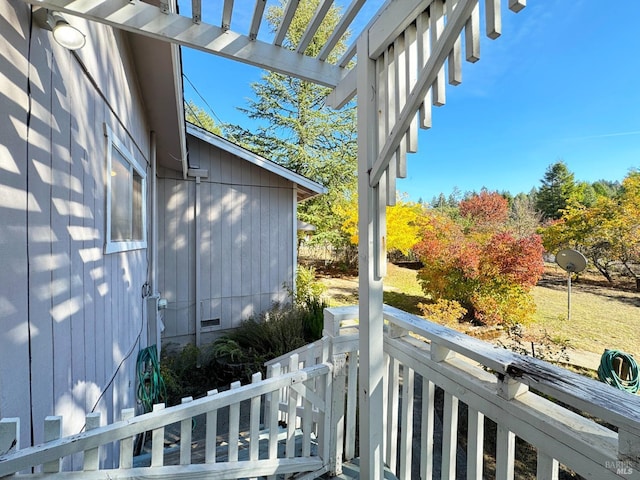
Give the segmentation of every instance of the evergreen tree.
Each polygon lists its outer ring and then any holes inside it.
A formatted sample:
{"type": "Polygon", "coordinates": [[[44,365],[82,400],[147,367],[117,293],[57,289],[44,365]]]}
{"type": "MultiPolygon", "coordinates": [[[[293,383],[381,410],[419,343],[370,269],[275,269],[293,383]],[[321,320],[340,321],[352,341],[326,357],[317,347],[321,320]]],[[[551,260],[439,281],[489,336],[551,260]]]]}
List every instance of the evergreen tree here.
{"type": "Polygon", "coordinates": [[[220,128],[209,114],[203,109],[194,103],[193,100],[190,100],[184,104],[185,108],[185,115],[186,121],[191,123],[201,128],[217,135],[221,135],[222,133],[220,128]]]}
{"type": "Polygon", "coordinates": [[[536,195],[536,207],[542,214],[545,219],[558,219],[562,216],[562,212],[567,206],[568,201],[576,191],[576,186],[573,174],[562,160],[549,166],[546,171],[541,183],[542,184],[536,195]]]}
{"type": "MultiPolygon", "coordinates": [[[[337,111],[324,106],[324,99],[330,92],[329,88],[273,72],[265,72],[260,81],[251,85],[256,97],[248,101],[248,108],[240,108],[249,118],[263,122],[255,133],[234,125],[226,130],[247,148],[321,184],[328,188],[328,194],[319,196],[298,206],[299,219],[317,226],[314,241],[327,241],[337,247],[349,241],[341,232],[342,219],[335,216],[333,206],[355,191],[357,162],[357,129],[354,102],[337,111]]],[[[282,46],[296,49],[307,25],[315,12],[320,0],[312,0],[300,3],[282,46]]],[[[306,50],[307,55],[318,55],[339,19],[337,7],[333,6],[329,11],[318,31],[306,50]]],[[[284,1],[278,5],[269,7],[267,18],[273,31],[277,30],[285,5],[284,1]]],[[[347,48],[344,37],[333,52],[336,57],[347,48]]]]}

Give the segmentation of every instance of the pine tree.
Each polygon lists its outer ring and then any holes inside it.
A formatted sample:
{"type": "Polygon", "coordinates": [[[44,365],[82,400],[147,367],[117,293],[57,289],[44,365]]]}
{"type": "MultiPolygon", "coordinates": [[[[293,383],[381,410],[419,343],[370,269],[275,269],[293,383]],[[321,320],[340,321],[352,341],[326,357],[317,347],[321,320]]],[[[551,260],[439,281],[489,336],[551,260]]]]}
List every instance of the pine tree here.
{"type": "Polygon", "coordinates": [[[562,160],[548,167],[541,182],[541,186],[536,197],[536,207],[542,214],[545,219],[558,219],[562,216],[562,212],[567,206],[567,202],[575,192],[576,186],[573,174],[562,160]]]}
{"type": "MultiPolygon", "coordinates": [[[[355,190],[357,161],[357,130],[354,103],[349,104],[341,110],[336,111],[324,106],[324,99],[330,92],[329,88],[273,72],[265,72],[260,81],[252,84],[255,95],[246,108],[240,108],[249,118],[263,122],[255,132],[235,126],[226,129],[228,133],[249,149],[321,184],[328,188],[328,194],[317,197],[298,206],[299,219],[317,226],[315,241],[328,241],[336,247],[349,241],[341,232],[342,219],[335,217],[332,206],[355,190]]],[[[283,45],[295,50],[305,29],[316,10],[320,0],[310,0],[299,5],[283,45]]],[[[338,21],[338,9],[334,6],[329,11],[318,31],[306,50],[309,55],[318,54],[338,21]]],[[[279,5],[270,7],[267,17],[272,29],[277,30],[284,6],[284,2],[279,5]]],[[[346,49],[344,37],[334,51],[336,56],[346,49]]]]}

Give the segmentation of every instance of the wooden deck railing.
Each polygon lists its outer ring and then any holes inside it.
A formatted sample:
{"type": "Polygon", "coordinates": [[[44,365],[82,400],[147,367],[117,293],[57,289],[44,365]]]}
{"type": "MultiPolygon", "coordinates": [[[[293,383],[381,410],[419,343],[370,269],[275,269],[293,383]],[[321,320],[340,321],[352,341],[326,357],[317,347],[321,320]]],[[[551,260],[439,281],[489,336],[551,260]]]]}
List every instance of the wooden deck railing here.
{"type": "MultiPolygon", "coordinates": [[[[3,419],[0,424],[0,448],[10,452],[0,456],[0,477],[33,469],[46,478],[70,478],[74,476],[85,479],[196,478],[200,475],[207,475],[222,479],[253,478],[314,471],[312,478],[326,471],[322,457],[328,450],[328,442],[323,443],[320,436],[316,455],[312,455],[310,447],[296,450],[291,428],[282,440],[278,434],[278,409],[272,409],[263,420],[271,429],[268,435],[260,432],[260,414],[263,397],[292,403],[281,395],[304,398],[307,411],[301,412],[303,425],[308,425],[311,411],[315,412],[319,430],[327,430],[328,414],[326,407],[330,402],[332,365],[320,362],[301,370],[295,368],[296,361],[294,356],[288,373],[278,373],[279,365],[272,366],[270,378],[263,380],[259,374],[254,375],[252,384],[241,386],[237,382],[224,392],[211,391],[206,397],[194,400],[187,399],[180,405],[164,409],[164,405],[156,405],[153,412],[134,417],[134,409],[123,410],[121,421],[101,427],[99,414],[88,414],[86,432],[60,439],[62,417],[48,417],[45,421],[46,444],[20,449],[18,419],[3,419]],[[203,413],[206,417],[205,464],[191,464],[191,437],[192,419],[203,413]],[[179,465],[164,465],[164,431],[166,426],[180,423],[181,437],[179,465]],[[151,459],[149,467],[134,467],[133,448],[134,436],[152,431],[151,459]],[[100,448],[115,443],[120,449],[118,469],[99,470],[99,454],[100,448]],[[240,406],[242,402],[250,402],[249,433],[242,441],[246,446],[244,458],[239,455],[240,433],[240,406]],[[83,452],[83,471],[59,473],[62,458],[83,452]],[[228,431],[223,441],[218,437],[217,426],[218,411],[228,407],[228,431]],[[220,461],[221,454],[225,456],[225,461],[220,461]]],[[[311,428],[303,433],[306,444],[311,445],[311,428]]],[[[291,418],[297,413],[289,412],[291,418]]]]}
{"type": "MultiPolygon", "coordinates": [[[[640,479],[640,398],[550,364],[496,347],[386,305],[384,311],[386,323],[384,349],[386,364],[384,413],[384,462],[399,479],[518,478],[516,445],[527,447],[536,479],[559,479],[559,471],[565,467],[587,479],[640,479]]],[[[249,386],[234,385],[232,389],[165,409],[160,405],[151,413],[135,417],[132,410],[124,410],[122,421],[102,427],[96,415],[87,416],[87,432],[59,439],[61,418],[47,418],[47,444],[18,450],[18,420],[5,418],[0,424],[0,451],[11,448],[10,453],[0,456],[0,477],[35,468],[38,478],[60,478],[74,475],[84,478],[194,478],[200,475],[213,475],[217,478],[252,478],[294,474],[296,478],[312,479],[326,472],[341,473],[343,462],[357,458],[358,307],[327,308],[323,339],[267,364],[268,379],[263,380],[257,374],[249,386]],[[206,415],[205,464],[192,464],[190,453],[191,418],[202,414],[206,415]],[[181,425],[180,465],[163,465],[164,427],[177,422],[181,425]],[[151,467],[135,467],[132,458],[134,436],[152,430],[151,467]],[[118,469],[99,470],[100,448],[115,443],[121,454],[118,469]],[[59,473],[60,459],[84,451],[83,472],[59,473]],[[223,408],[229,409],[229,430],[224,444],[216,440],[217,411],[223,408]],[[248,436],[240,438],[240,402],[250,402],[248,436]],[[239,451],[240,442],[248,446],[239,451]]]]}

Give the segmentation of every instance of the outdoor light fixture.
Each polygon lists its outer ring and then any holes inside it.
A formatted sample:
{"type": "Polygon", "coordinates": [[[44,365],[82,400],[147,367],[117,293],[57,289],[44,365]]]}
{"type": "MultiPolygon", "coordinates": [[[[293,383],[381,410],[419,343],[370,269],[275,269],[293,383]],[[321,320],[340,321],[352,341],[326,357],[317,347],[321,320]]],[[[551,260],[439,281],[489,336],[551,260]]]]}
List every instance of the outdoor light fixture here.
{"type": "Polygon", "coordinates": [[[59,12],[48,12],[47,17],[47,25],[51,28],[55,41],[60,45],[70,50],[75,50],[83,47],[86,42],[86,36],[79,30],[75,27],[69,24],[65,18],[59,12]]]}

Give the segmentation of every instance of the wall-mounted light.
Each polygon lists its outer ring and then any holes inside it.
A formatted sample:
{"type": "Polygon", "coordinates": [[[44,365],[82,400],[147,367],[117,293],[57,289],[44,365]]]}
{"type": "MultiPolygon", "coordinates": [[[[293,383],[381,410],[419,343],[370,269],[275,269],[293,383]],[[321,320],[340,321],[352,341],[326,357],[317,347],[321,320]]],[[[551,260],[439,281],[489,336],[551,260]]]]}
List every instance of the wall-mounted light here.
{"type": "Polygon", "coordinates": [[[86,42],[86,36],[77,28],[69,24],[65,18],[58,12],[47,12],[47,25],[51,28],[55,41],[60,45],[70,50],[75,50],[83,47],[86,42]]]}

